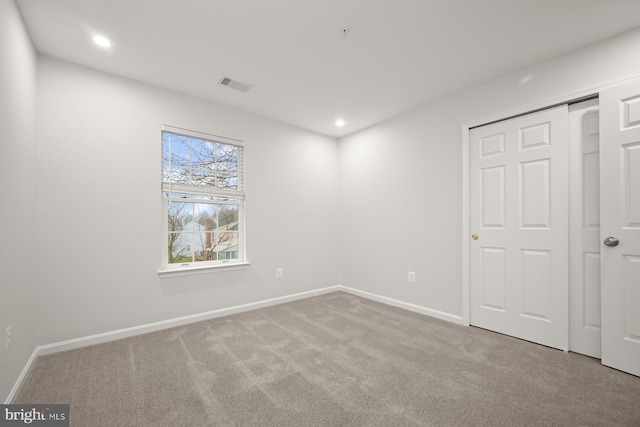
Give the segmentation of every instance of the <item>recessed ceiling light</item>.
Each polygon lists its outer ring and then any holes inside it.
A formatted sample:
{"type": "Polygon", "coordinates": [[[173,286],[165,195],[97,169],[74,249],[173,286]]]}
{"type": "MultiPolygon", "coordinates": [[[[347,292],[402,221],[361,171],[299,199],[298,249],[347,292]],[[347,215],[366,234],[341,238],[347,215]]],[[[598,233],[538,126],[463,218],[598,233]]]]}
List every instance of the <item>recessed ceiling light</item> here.
{"type": "Polygon", "coordinates": [[[345,125],[345,121],[341,119],[337,119],[339,120],[336,120],[335,124],[337,127],[341,127],[345,125]]]}
{"type": "Polygon", "coordinates": [[[105,37],[98,35],[97,35],[93,37],[93,41],[98,45],[105,48],[110,46],[111,44],[110,40],[105,37]]]}

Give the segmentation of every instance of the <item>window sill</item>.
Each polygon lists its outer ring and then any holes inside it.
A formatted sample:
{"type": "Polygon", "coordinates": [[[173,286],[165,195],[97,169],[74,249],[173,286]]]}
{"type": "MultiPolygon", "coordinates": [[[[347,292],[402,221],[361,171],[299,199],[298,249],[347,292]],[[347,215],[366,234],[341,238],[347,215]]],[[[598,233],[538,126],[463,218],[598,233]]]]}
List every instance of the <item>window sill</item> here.
{"type": "Polygon", "coordinates": [[[212,273],[223,271],[228,271],[245,269],[250,266],[250,262],[246,261],[247,262],[241,262],[215,265],[191,267],[176,269],[162,269],[158,270],[158,275],[162,278],[166,278],[190,275],[212,273]]]}

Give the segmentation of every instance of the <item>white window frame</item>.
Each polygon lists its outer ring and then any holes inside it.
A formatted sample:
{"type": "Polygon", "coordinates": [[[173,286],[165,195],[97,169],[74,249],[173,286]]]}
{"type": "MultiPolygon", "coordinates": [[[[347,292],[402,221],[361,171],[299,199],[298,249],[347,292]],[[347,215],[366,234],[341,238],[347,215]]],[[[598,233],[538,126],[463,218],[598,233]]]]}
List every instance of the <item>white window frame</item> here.
{"type": "Polygon", "coordinates": [[[162,276],[169,276],[187,274],[203,273],[220,269],[233,269],[246,267],[249,263],[246,258],[246,234],[244,200],[244,142],[239,140],[166,125],[161,125],[161,189],[160,194],[162,201],[162,246],[161,267],[158,272],[162,276]],[[238,258],[206,261],[195,261],[169,264],[167,245],[169,237],[169,204],[173,201],[190,203],[183,199],[166,197],[164,193],[175,194],[175,193],[207,196],[213,196],[222,200],[200,199],[189,199],[195,203],[223,205],[238,205],[238,258]],[[233,190],[211,187],[203,187],[164,182],[163,177],[164,134],[165,132],[222,144],[238,147],[238,190],[233,190]]]}

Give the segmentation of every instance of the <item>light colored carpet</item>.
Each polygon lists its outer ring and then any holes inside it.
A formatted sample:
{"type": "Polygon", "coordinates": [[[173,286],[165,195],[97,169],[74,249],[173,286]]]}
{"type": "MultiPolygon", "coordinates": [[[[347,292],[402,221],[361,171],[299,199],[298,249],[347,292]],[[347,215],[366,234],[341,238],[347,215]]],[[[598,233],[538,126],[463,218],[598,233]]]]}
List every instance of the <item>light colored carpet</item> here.
{"type": "Polygon", "coordinates": [[[640,426],[640,379],[600,365],[599,361],[575,354],[569,354],[480,329],[460,326],[338,292],[95,346],[40,357],[14,403],[70,403],[71,426],[495,426],[640,426]]]}

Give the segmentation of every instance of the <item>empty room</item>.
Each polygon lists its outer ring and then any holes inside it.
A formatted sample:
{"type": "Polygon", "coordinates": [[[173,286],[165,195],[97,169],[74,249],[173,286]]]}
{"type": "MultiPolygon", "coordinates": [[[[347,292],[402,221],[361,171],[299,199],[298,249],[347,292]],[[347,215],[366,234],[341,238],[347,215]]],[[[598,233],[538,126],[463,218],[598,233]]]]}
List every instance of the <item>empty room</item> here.
{"type": "Polygon", "coordinates": [[[315,426],[640,425],[640,3],[636,0],[324,0],[225,1],[219,0],[0,0],[0,197],[0,397],[0,425],[145,426],[315,426]]]}

